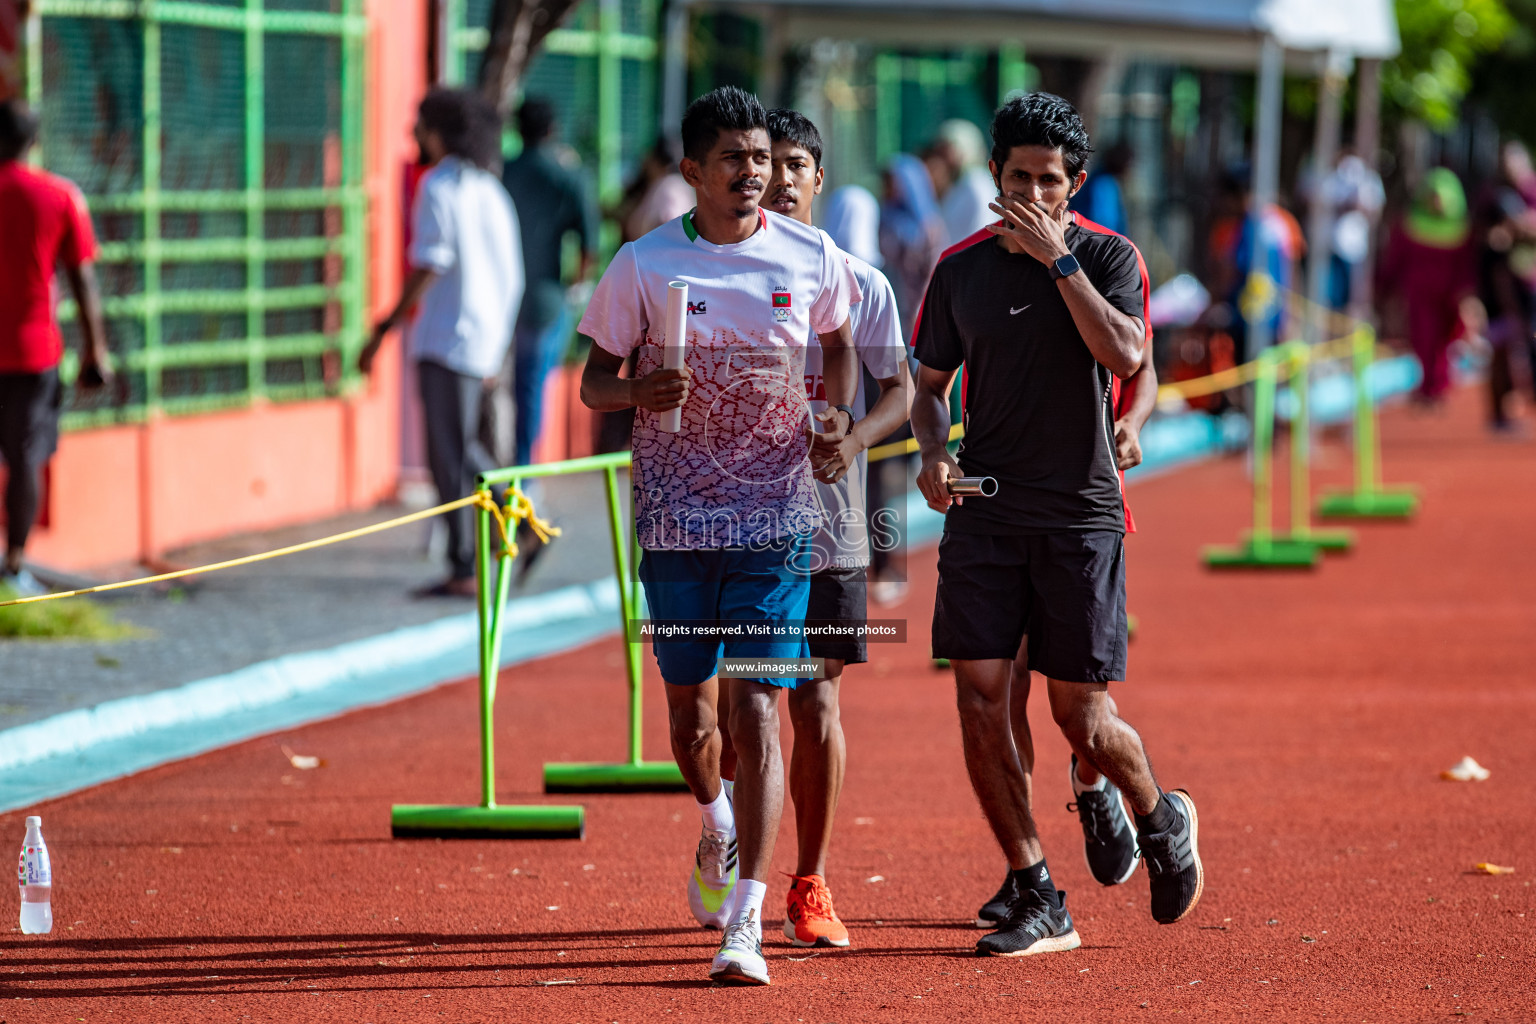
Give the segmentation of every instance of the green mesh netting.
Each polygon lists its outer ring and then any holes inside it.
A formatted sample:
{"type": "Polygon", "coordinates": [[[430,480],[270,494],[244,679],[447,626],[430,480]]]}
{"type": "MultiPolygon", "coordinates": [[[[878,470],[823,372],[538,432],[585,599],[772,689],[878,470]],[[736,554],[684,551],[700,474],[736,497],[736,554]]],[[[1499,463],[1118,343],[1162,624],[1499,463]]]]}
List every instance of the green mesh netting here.
{"type": "Polygon", "coordinates": [[[162,161],[160,187],[166,191],[207,191],[244,189],[245,185],[244,34],[175,24],[162,27],[160,84],[162,108],[162,161]]]}
{"type": "MultiPolygon", "coordinates": [[[[41,157],[46,167],[75,181],[86,194],[103,248],[98,267],[108,337],[124,386],[120,395],[72,395],[66,426],[77,427],[137,418],[153,407],[184,412],[243,403],[259,390],[276,400],[329,394],[352,373],[340,353],[361,331],[360,276],[350,262],[361,254],[361,222],[348,222],[338,188],[357,188],[361,154],[346,152],[342,101],[347,53],[361,60],[361,45],[343,36],[340,22],[306,31],[263,32],[259,40],[262,70],[247,67],[247,31],[178,23],[195,18],[196,8],[178,4],[155,23],[141,18],[54,16],[41,0],[40,92],[32,97],[43,117],[41,157]],[[159,111],[158,170],[145,160],[146,108],[159,111]],[[264,260],[244,247],[251,237],[290,247],[264,260]],[[146,70],[146,39],[157,33],[160,61],[146,70]],[[323,190],[325,194],[296,202],[293,190],[323,190]],[[159,238],[159,258],[144,249],[150,238],[159,238]]],[[[338,14],[357,10],[352,0],[264,0],[266,11],[338,14]]],[[[240,8],[245,0],[203,0],[198,6],[240,8]]],[[[65,323],[72,344],[79,328],[65,323]]]]}
{"type": "Polygon", "coordinates": [[[89,195],[128,192],[142,187],[143,75],[142,33],[134,23],[111,20],[46,17],[42,19],[42,101],[38,105],[41,117],[40,148],[48,168],[71,179],[89,195]]]}

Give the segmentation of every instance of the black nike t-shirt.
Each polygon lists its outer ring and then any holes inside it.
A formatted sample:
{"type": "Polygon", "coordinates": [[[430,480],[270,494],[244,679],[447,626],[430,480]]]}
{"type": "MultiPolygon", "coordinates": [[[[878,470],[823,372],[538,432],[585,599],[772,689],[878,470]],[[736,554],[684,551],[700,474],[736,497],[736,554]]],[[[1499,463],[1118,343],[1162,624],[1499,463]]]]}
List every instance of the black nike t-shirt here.
{"type": "MultiPolygon", "coordinates": [[[[1009,253],[993,238],[948,255],[935,267],[915,333],[915,353],[921,364],[942,372],[965,366],[965,436],[957,457],[965,476],[994,476],[1000,487],[994,498],[969,498],[948,511],[946,529],[962,533],[1025,534],[1098,530],[1125,531],[1125,511],[1115,459],[1111,373],[1092,356],[1046,266],[1030,255],[1009,253]]],[[[1091,230],[1075,222],[1066,228],[1065,240],[1093,286],[1114,308],[1145,322],[1144,281],[1135,247],[1122,236],[1091,230]]]]}

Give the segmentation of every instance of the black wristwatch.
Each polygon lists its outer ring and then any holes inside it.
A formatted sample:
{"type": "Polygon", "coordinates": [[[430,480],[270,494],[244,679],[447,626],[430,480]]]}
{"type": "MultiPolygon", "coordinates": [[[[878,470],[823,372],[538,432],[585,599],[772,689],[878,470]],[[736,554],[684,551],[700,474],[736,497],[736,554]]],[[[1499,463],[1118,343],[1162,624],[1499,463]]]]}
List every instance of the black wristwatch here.
{"type": "Polygon", "coordinates": [[[844,412],[848,415],[849,421],[848,431],[851,431],[855,421],[853,410],[849,405],[843,404],[832,405],[831,408],[844,412]]]}
{"type": "Polygon", "coordinates": [[[1062,279],[1078,272],[1081,268],[1075,256],[1071,252],[1057,259],[1049,268],[1050,275],[1053,281],[1062,279]]]}

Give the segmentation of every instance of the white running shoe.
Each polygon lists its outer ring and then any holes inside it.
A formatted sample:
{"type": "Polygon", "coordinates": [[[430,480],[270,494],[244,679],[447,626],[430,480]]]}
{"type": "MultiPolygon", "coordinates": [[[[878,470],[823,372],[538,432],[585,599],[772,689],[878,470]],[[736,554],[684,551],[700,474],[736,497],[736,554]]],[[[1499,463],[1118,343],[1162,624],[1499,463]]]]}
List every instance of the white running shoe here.
{"type": "Polygon", "coordinates": [[[13,592],[15,598],[29,598],[43,596],[52,592],[50,588],[37,579],[27,568],[22,568],[13,574],[8,572],[0,571],[0,587],[7,587],[13,592]]]}
{"type": "Polygon", "coordinates": [[[737,838],[735,830],[714,830],[704,827],[697,849],[695,865],[688,882],[689,907],[697,921],[706,928],[723,929],[728,921],[738,876],[737,855],[737,838]]]}
{"type": "Polygon", "coordinates": [[[726,929],[721,945],[713,960],[710,971],[711,980],[723,984],[768,985],[770,980],[765,959],[762,954],[761,927],[757,908],[750,908],[737,916],[726,929]]]}

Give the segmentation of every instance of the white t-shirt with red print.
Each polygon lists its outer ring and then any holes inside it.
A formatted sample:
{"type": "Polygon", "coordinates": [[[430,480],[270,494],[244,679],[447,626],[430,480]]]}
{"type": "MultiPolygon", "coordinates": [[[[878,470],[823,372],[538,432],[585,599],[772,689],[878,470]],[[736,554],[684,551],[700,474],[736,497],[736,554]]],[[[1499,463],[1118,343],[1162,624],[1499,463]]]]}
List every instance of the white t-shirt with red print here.
{"type": "Polygon", "coordinates": [[[806,351],[814,334],[835,332],[848,318],[850,306],[861,298],[858,282],[846,257],[820,230],[760,209],[758,229],[743,242],[717,246],[697,234],[687,214],[620,248],[599,282],[578,329],[618,358],[637,353],[637,378],[662,366],[663,327],[669,282],[682,281],[690,286],[686,362],[693,374],[679,433],[661,431],[659,414],[638,407],[634,415],[632,481],[639,541],[648,550],[693,550],[748,545],[816,531],[822,522],[803,429],[811,421],[804,380],[806,351]]]}

